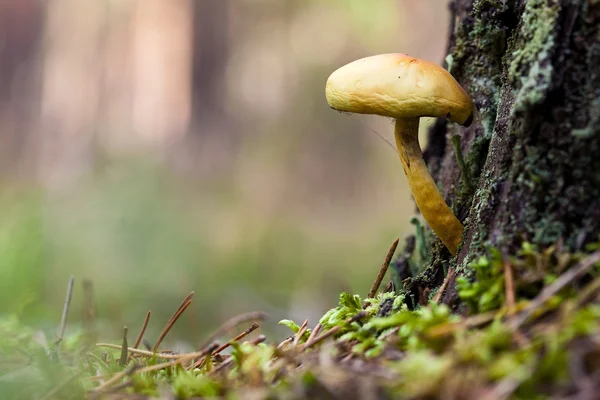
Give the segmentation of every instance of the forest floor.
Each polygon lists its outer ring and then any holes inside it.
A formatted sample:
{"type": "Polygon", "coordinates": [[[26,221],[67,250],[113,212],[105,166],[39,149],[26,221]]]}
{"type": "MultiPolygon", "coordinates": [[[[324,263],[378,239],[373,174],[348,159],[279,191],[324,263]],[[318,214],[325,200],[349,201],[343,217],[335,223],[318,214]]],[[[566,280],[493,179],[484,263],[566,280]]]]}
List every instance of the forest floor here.
{"type": "MultiPolygon", "coordinates": [[[[144,330],[150,321],[150,312],[140,332],[129,332],[137,338],[132,344],[125,329],[122,343],[97,343],[92,321],[87,321],[81,333],[63,336],[70,296],[67,292],[60,340],[51,344],[35,330],[21,325],[16,317],[4,317],[0,322],[0,393],[4,399],[60,399],[83,398],[98,399],[187,398],[276,399],[373,399],[406,398],[418,399],[595,398],[600,391],[600,254],[599,245],[590,245],[583,253],[564,252],[559,245],[541,250],[525,242],[518,254],[509,257],[490,247],[487,255],[471,262],[468,273],[456,281],[464,312],[454,314],[447,305],[437,304],[435,292],[416,300],[407,298],[391,284],[377,294],[382,279],[377,278],[369,297],[341,293],[339,304],[313,325],[286,320],[279,322],[290,328],[290,337],[272,338],[261,335],[261,323],[266,316],[262,313],[243,314],[225,322],[193,353],[174,353],[161,347],[162,341],[192,302],[193,291],[183,300],[154,344],[144,339],[144,330]]],[[[383,277],[395,249],[393,245],[378,275],[383,277]]]]}

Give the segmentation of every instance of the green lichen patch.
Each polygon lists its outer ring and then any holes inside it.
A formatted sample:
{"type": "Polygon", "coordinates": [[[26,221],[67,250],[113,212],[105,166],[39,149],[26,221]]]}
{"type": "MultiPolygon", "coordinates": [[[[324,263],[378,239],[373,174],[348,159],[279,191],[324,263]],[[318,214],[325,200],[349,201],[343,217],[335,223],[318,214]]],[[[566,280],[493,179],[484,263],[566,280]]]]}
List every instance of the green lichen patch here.
{"type": "Polygon", "coordinates": [[[468,80],[468,91],[472,96],[477,107],[479,118],[484,119],[490,118],[494,121],[501,86],[502,66],[502,58],[505,53],[508,39],[514,29],[513,22],[509,17],[510,6],[505,1],[479,0],[474,3],[473,9],[468,18],[455,27],[454,45],[446,58],[448,66],[460,77],[465,76],[468,80]]]}
{"type": "Polygon", "coordinates": [[[509,83],[519,89],[515,104],[515,111],[522,111],[543,101],[547,92],[551,87],[552,83],[553,64],[552,59],[555,46],[560,5],[558,0],[534,0],[526,2],[519,27],[512,44],[509,56],[508,75],[509,83]]]}

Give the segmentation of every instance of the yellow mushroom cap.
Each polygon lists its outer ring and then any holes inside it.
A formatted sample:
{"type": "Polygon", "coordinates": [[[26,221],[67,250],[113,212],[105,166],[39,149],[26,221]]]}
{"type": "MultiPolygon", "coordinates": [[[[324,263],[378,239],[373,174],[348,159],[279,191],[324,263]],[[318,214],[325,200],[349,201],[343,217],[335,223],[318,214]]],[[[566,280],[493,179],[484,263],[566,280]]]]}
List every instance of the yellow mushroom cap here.
{"type": "Polygon", "coordinates": [[[449,72],[434,63],[398,53],[371,56],[354,61],[340,68],[331,74],[326,85],[326,98],[331,108],[341,111],[365,114],[375,114],[395,118],[432,117],[446,117],[454,122],[467,126],[472,122],[473,106],[471,98],[449,72]]]}

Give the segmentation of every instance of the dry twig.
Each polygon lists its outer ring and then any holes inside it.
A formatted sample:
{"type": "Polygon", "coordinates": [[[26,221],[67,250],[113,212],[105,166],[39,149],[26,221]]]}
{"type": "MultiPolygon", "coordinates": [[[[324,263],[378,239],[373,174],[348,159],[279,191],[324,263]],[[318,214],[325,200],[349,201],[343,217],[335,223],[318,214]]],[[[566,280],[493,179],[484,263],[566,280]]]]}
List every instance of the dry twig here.
{"type": "MultiPolygon", "coordinates": [[[[232,357],[224,361],[207,374],[210,376],[212,376],[217,374],[234,363],[235,359],[232,357]]],[[[267,338],[263,335],[259,335],[259,336],[248,342],[253,345],[257,345],[260,343],[264,342],[267,338]]]]}
{"type": "MultiPolygon", "coordinates": [[[[312,341],[308,341],[302,346],[301,350],[303,351],[322,341],[331,336],[339,332],[343,328],[339,325],[331,328],[319,336],[315,337],[312,341]]],[[[352,317],[347,319],[345,322],[348,324],[359,320],[365,317],[368,314],[364,311],[361,311],[352,317]]]]}
{"type": "Polygon", "coordinates": [[[207,359],[213,355],[219,354],[222,351],[229,347],[233,342],[237,342],[245,337],[255,330],[259,328],[259,325],[254,321],[251,326],[243,332],[238,335],[224,344],[213,352],[207,355],[193,364],[192,368],[198,368],[204,364],[207,360],[207,359]]]}
{"type": "Polygon", "coordinates": [[[230,340],[222,346],[213,352],[212,355],[217,354],[229,347],[233,342],[236,342],[242,339],[246,336],[248,335],[255,330],[259,328],[259,324],[255,322],[253,322],[251,326],[243,332],[238,335],[234,338],[230,340]]]}
{"type": "Polygon", "coordinates": [[[235,362],[233,358],[230,358],[225,361],[224,361],[208,373],[208,376],[212,376],[217,374],[235,362]]]}
{"type": "Polygon", "coordinates": [[[283,340],[277,347],[277,349],[280,350],[284,349],[287,345],[293,342],[294,338],[294,336],[290,336],[283,340]]]}
{"type": "MultiPolygon", "coordinates": [[[[140,331],[136,339],[132,348],[137,349],[140,344],[142,340],[150,320],[151,314],[151,310],[148,310],[144,322],[140,331]]],[[[132,356],[131,352],[128,357],[128,361],[132,356]]]]}
{"type": "Polygon", "coordinates": [[[64,303],[62,317],[61,316],[60,332],[58,342],[62,341],[64,337],[65,329],[66,329],[67,319],[71,301],[74,283],[74,276],[70,276],[64,303]]]}
{"type": "Polygon", "coordinates": [[[307,321],[306,319],[299,329],[295,336],[293,344],[297,347],[302,337],[306,331],[308,323],[308,319],[307,321]]]}
{"type": "Polygon", "coordinates": [[[549,286],[543,289],[541,293],[531,302],[525,310],[515,317],[515,318],[509,326],[514,330],[518,329],[525,322],[541,307],[553,296],[555,295],[568,285],[585,274],[595,265],[600,261],[600,250],[593,253],[579,262],[566,272],[561,275],[556,281],[549,286]]]}
{"type": "Polygon", "coordinates": [[[249,341],[248,343],[252,344],[250,345],[255,345],[255,346],[261,343],[262,343],[266,340],[266,336],[264,335],[260,335],[255,338],[249,341]]]}
{"type": "Polygon", "coordinates": [[[450,268],[446,277],[439,289],[432,300],[434,304],[435,303],[439,303],[439,301],[449,282],[454,278],[455,274],[454,269],[450,268]]]}
{"type": "MultiPolygon", "coordinates": [[[[180,355],[172,353],[166,353],[154,352],[145,350],[137,349],[130,347],[126,349],[131,353],[149,357],[153,357],[155,356],[159,358],[168,359],[177,359],[180,355]]],[[[121,350],[123,345],[119,345],[108,343],[96,343],[96,346],[100,347],[104,347],[116,349],[121,350]]]]}
{"type": "Polygon", "coordinates": [[[123,339],[122,343],[121,352],[119,363],[121,365],[125,365],[129,359],[128,354],[128,346],[127,337],[128,329],[126,325],[124,328],[123,335],[123,339]]]}
{"type": "Polygon", "coordinates": [[[312,341],[308,342],[306,342],[302,348],[303,351],[322,341],[331,336],[337,333],[341,330],[342,326],[334,326],[327,331],[313,339],[312,341]]]}
{"type": "Polygon", "coordinates": [[[321,329],[322,327],[321,323],[319,322],[313,329],[307,341],[308,342],[314,339],[317,335],[321,329]]]}
{"type": "Polygon", "coordinates": [[[180,364],[181,364],[185,361],[190,360],[197,358],[206,356],[219,347],[219,343],[214,343],[206,349],[197,352],[182,354],[180,354],[178,358],[171,361],[142,368],[135,372],[138,373],[142,373],[154,371],[159,370],[180,364]]]}
{"type": "Polygon", "coordinates": [[[581,291],[577,299],[576,307],[579,308],[587,304],[595,299],[598,295],[600,291],[600,279],[596,279],[590,283],[585,287],[581,291]]]}
{"type": "Polygon", "coordinates": [[[514,279],[513,270],[512,266],[509,261],[505,260],[504,263],[505,290],[505,296],[508,316],[514,315],[516,308],[515,294],[514,279]]]}
{"type": "MultiPolygon", "coordinates": [[[[234,328],[238,325],[245,322],[254,321],[263,321],[267,319],[268,315],[263,312],[250,312],[235,316],[230,319],[223,324],[214,332],[209,337],[205,342],[206,343],[210,343],[216,339],[220,335],[234,328]]],[[[206,347],[206,345],[200,347],[206,347]]]]}
{"type": "Polygon", "coordinates": [[[134,363],[126,369],[114,375],[93,391],[97,394],[101,392],[104,392],[110,387],[123,378],[131,375],[135,373],[141,373],[154,371],[180,364],[187,360],[203,356],[212,351],[219,346],[218,343],[214,343],[213,345],[204,350],[198,352],[188,353],[176,355],[175,359],[171,361],[142,368],[136,363],[134,363]]]}
{"type": "Polygon", "coordinates": [[[144,321],[141,329],[134,343],[133,348],[138,348],[142,340],[146,330],[148,326],[151,315],[151,310],[148,310],[144,321]]]}
{"type": "Polygon", "coordinates": [[[174,314],[171,318],[167,323],[161,332],[155,344],[152,349],[153,351],[157,351],[165,336],[166,336],[178,319],[190,304],[195,293],[194,291],[191,291],[182,302],[174,314]]]}
{"type": "Polygon", "coordinates": [[[399,238],[394,241],[389,250],[384,261],[368,294],[366,298],[374,298],[388,269],[399,242],[399,238]]]}

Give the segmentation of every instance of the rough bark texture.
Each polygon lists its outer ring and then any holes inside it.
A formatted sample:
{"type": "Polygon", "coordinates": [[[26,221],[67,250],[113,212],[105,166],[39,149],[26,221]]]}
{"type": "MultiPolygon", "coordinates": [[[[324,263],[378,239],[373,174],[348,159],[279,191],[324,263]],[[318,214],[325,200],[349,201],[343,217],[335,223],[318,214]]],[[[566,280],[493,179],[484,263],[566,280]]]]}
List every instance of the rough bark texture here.
{"type": "MultiPolygon", "coordinates": [[[[440,286],[444,267],[456,265],[459,272],[465,271],[467,263],[485,252],[486,245],[493,245],[508,254],[514,254],[523,239],[544,247],[558,242],[572,249],[581,249],[587,242],[599,240],[600,229],[600,0],[457,0],[452,3],[453,22],[446,66],[473,97],[478,113],[475,123],[467,129],[440,121],[430,132],[430,147],[426,152],[426,160],[453,209],[465,226],[464,240],[458,255],[453,261],[437,239],[434,244],[432,262],[424,273],[408,282],[407,288],[414,291],[440,286]],[[461,135],[461,146],[475,189],[472,193],[465,189],[450,136],[461,135]]],[[[452,281],[442,299],[446,303],[458,306],[455,285],[452,281]]]]}

